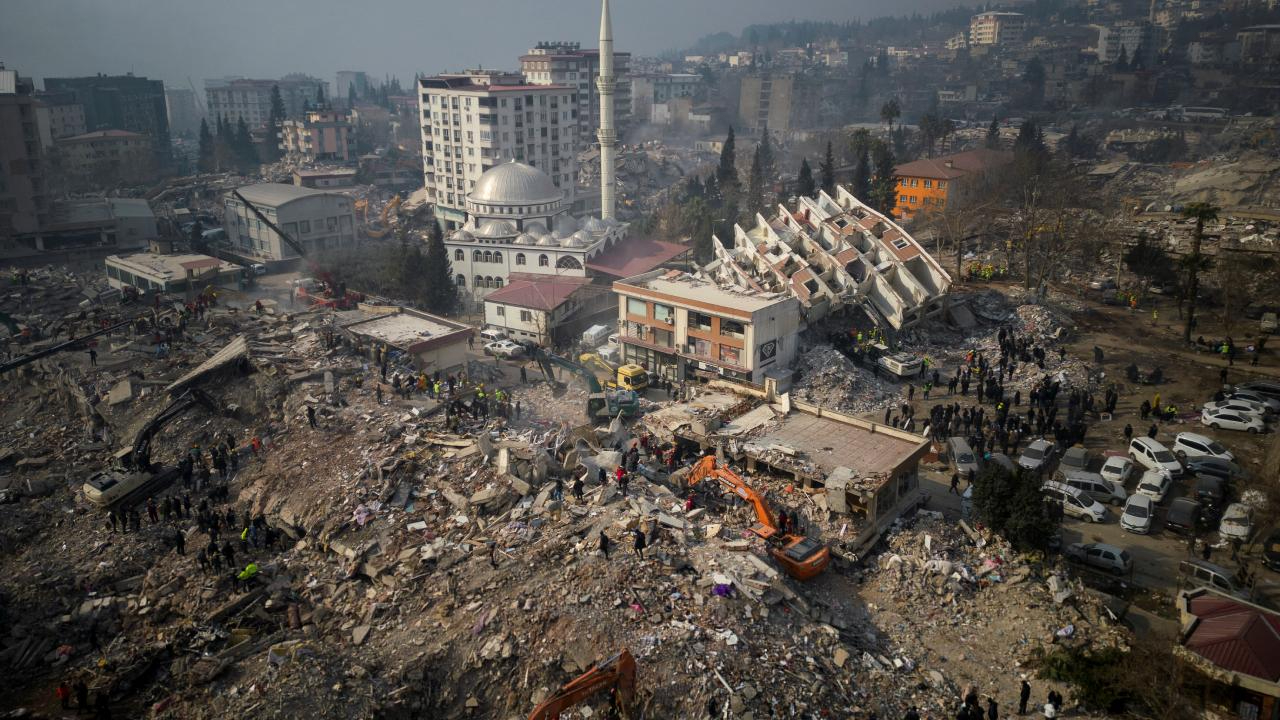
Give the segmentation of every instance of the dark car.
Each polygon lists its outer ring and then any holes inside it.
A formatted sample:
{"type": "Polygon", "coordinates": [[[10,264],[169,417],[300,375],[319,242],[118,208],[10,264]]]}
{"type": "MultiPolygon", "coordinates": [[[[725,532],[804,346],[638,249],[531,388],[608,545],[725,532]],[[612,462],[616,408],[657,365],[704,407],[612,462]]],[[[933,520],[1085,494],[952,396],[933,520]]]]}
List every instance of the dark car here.
{"type": "Polygon", "coordinates": [[[1194,533],[1198,528],[1202,513],[1202,508],[1199,502],[1186,498],[1177,498],[1170,503],[1165,522],[1166,528],[1178,534],[1194,533]]]}
{"type": "Polygon", "coordinates": [[[1215,507],[1221,507],[1225,504],[1226,496],[1225,484],[1221,478],[1209,475],[1197,475],[1195,483],[1195,496],[1202,504],[1215,507]]]}
{"type": "Polygon", "coordinates": [[[1280,529],[1275,529],[1270,532],[1263,543],[1263,550],[1262,555],[1264,564],[1270,569],[1274,571],[1280,572],[1280,529]]]}

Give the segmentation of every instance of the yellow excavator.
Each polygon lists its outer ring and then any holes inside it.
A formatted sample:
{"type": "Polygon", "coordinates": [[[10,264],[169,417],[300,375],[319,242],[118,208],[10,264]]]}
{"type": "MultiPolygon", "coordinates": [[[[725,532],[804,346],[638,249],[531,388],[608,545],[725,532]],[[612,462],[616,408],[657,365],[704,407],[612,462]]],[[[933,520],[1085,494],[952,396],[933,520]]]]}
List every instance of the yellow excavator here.
{"type": "Polygon", "coordinates": [[[402,202],[401,196],[397,193],[384,207],[376,224],[369,223],[367,218],[368,200],[357,200],[355,209],[364,211],[365,225],[364,231],[367,236],[374,239],[383,239],[391,232],[389,217],[398,210],[402,202]]]}
{"type": "Polygon", "coordinates": [[[641,365],[630,363],[615,367],[603,359],[597,353],[587,352],[579,355],[579,363],[591,370],[607,388],[632,390],[638,393],[643,391],[649,386],[648,373],[641,365]]]}

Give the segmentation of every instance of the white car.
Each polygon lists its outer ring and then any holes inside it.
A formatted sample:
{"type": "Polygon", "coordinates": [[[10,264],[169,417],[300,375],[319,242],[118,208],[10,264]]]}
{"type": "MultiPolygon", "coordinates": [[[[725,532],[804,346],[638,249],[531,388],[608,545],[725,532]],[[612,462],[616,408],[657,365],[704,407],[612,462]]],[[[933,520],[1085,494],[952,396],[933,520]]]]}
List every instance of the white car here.
{"type": "Polygon", "coordinates": [[[1172,485],[1172,480],[1168,472],[1148,470],[1144,472],[1137,486],[1136,493],[1147,496],[1156,503],[1163,502],[1172,485]]]}
{"type": "Polygon", "coordinates": [[[523,354],[524,350],[523,346],[511,340],[500,340],[484,345],[484,354],[504,358],[511,358],[518,357],[523,354]]]}
{"type": "Polygon", "coordinates": [[[1273,398],[1251,390],[1241,388],[1237,388],[1224,396],[1229,400],[1238,400],[1251,402],[1260,404],[1266,407],[1273,413],[1280,413],[1280,400],[1273,398]]]}
{"type": "Polygon", "coordinates": [[[1232,503],[1225,509],[1220,523],[1219,535],[1226,540],[1236,539],[1242,542],[1247,541],[1252,529],[1251,521],[1252,509],[1244,503],[1232,503]]]}
{"type": "Polygon", "coordinates": [[[1182,459],[1204,457],[1213,457],[1229,461],[1234,460],[1234,455],[1218,442],[1206,436],[1197,433],[1187,432],[1181,432],[1176,435],[1172,449],[1177,456],[1182,459]]]}
{"type": "Polygon", "coordinates": [[[1225,410],[1214,410],[1206,409],[1202,411],[1201,420],[1202,424],[1217,430],[1225,429],[1258,433],[1265,431],[1265,424],[1260,416],[1240,414],[1225,410]]]}
{"type": "Polygon", "coordinates": [[[1260,419],[1265,420],[1268,413],[1268,408],[1262,404],[1244,400],[1225,400],[1221,401],[1204,403],[1201,410],[1218,410],[1231,412],[1244,415],[1256,415],[1260,419]]]}
{"type": "Polygon", "coordinates": [[[1123,456],[1109,456],[1100,469],[1099,474],[1104,478],[1123,487],[1134,472],[1136,466],[1132,460],[1123,456]]]}
{"type": "Polygon", "coordinates": [[[1124,530],[1138,534],[1146,534],[1150,532],[1154,513],[1154,504],[1151,497],[1144,494],[1136,493],[1128,498],[1125,505],[1119,521],[1121,526],[1124,530]]]}

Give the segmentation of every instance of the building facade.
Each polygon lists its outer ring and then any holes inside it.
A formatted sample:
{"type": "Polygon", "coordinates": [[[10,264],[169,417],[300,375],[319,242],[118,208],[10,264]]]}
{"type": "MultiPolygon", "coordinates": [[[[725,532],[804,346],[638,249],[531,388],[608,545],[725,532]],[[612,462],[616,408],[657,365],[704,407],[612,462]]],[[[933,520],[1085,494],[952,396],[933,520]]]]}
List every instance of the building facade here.
{"type": "Polygon", "coordinates": [[[1026,18],[1022,13],[993,11],[977,14],[970,19],[969,44],[973,46],[988,46],[1007,47],[1021,44],[1026,28],[1026,18]]]}
{"type": "Polygon", "coordinates": [[[972,179],[1008,164],[1012,159],[1012,152],[980,148],[951,155],[923,159],[900,165],[895,168],[898,190],[898,195],[894,210],[895,218],[910,219],[920,212],[940,212],[956,200],[958,185],[966,178],[972,179]]]}
{"type": "MultiPolygon", "coordinates": [[[[529,83],[537,85],[559,85],[574,88],[576,95],[579,139],[587,146],[595,136],[595,130],[600,124],[600,101],[597,82],[600,70],[599,49],[581,49],[578,43],[552,41],[538,43],[525,55],[520,58],[521,72],[529,83]]],[[[629,80],[630,53],[613,51],[615,87],[615,122],[617,127],[625,127],[630,118],[632,110],[631,86],[629,80]]]]}
{"type": "Polygon", "coordinates": [[[205,80],[206,103],[211,121],[224,116],[233,126],[242,118],[250,129],[262,128],[270,121],[272,87],[279,87],[287,118],[302,118],[307,108],[318,104],[318,98],[328,99],[328,82],[302,75],[289,75],[277,80],[232,79],[228,80],[205,80]]]}
{"type": "Polygon", "coordinates": [[[1280,24],[1272,24],[1247,27],[1237,33],[1237,40],[1239,44],[1241,61],[1248,65],[1276,66],[1280,64],[1280,24]]]}
{"type": "Polygon", "coordinates": [[[358,99],[368,96],[371,88],[367,74],[362,71],[338,71],[336,75],[335,92],[335,99],[339,102],[346,104],[353,88],[358,99]]]}
{"type": "Polygon", "coordinates": [[[631,116],[640,122],[657,122],[653,117],[653,108],[676,98],[692,98],[701,87],[702,79],[700,75],[679,73],[681,74],[656,74],[634,75],[631,79],[631,116]]]}
{"type": "Polygon", "coordinates": [[[122,130],[142,134],[150,137],[158,166],[168,164],[170,149],[170,130],[163,82],[129,74],[122,76],[97,76],[73,78],[46,78],[44,82],[46,91],[54,93],[70,93],[83,108],[86,132],[109,130],[122,130]]]}
{"type": "Polygon", "coordinates": [[[509,73],[474,71],[462,74],[419,78],[420,112],[424,180],[428,202],[435,202],[437,218],[453,229],[466,222],[467,197],[483,174],[496,166],[513,160],[539,169],[547,175],[569,206],[576,196],[579,102],[575,86],[527,84],[521,76],[509,73]]]}
{"type": "Polygon", "coordinates": [[[1123,52],[1129,63],[1141,54],[1141,61],[1148,67],[1154,67],[1161,43],[1160,35],[1162,31],[1159,27],[1146,22],[1125,21],[1099,28],[1097,57],[1100,63],[1114,64],[1123,52]]]}
{"type": "Polygon", "coordinates": [[[130,255],[110,255],[105,260],[105,272],[110,286],[119,289],[130,287],[145,291],[185,294],[198,292],[211,285],[234,286],[242,279],[243,267],[227,261],[201,254],[169,254],[139,253],[130,255]]]}
{"type": "Polygon", "coordinates": [[[198,133],[202,117],[197,107],[195,92],[189,88],[174,88],[170,87],[165,89],[166,105],[171,133],[195,137],[198,133]]]}
{"type": "MultiPolygon", "coordinates": [[[[239,192],[261,212],[310,253],[353,247],[356,241],[355,224],[352,199],[345,195],[284,184],[266,183],[239,188],[239,192]]],[[[224,228],[234,251],[244,257],[268,261],[278,261],[294,259],[300,256],[281,236],[258,218],[256,214],[230,192],[225,198],[224,228]]]]}
{"type": "Polygon", "coordinates": [[[101,188],[122,184],[139,184],[155,181],[158,169],[156,165],[152,138],[142,134],[120,130],[103,130],[61,139],[55,143],[57,161],[71,186],[77,189],[101,188]]]}
{"type": "Polygon", "coordinates": [[[712,379],[720,377],[762,385],[769,372],[785,374],[797,354],[800,317],[798,301],[783,294],[738,290],[678,271],[660,269],[614,282],[613,288],[618,300],[619,339],[623,361],[639,364],[660,375],[680,381],[697,377],[712,379]]]}
{"type": "Polygon", "coordinates": [[[353,163],[357,160],[355,134],[347,111],[327,109],[307,111],[303,120],[287,120],[282,123],[279,140],[279,147],[288,159],[306,163],[324,162],[353,163]]]}
{"type": "Polygon", "coordinates": [[[741,124],[749,129],[757,130],[767,126],[770,130],[781,131],[796,129],[816,124],[817,118],[816,86],[793,75],[752,74],[742,78],[739,100],[739,116],[741,124]]]}
{"type": "Polygon", "coordinates": [[[15,70],[8,70],[0,66],[0,239],[6,239],[18,234],[34,232],[47,221],[50,201],[45,178],[46,168],[37,115],[37,106],[33,96],[34,86],[29,78],[20,78],[15,70]]]}
{"type": "Polygon", "coordinates": [[[505,286],[487,294],[484,299],[484,316],[486,326],[503,329],[512,339],[532,341],[544,346],[549,346],[561,339],[562,333],[557,332],[565,323],[578,316],[587,303],[587,298],[596,296],[591,289],[603,290],[598,286],[592,286],[589,277],[576,277],[513,276],[505,286]]]}
{"type": "Polygon", "coordinates": [[[37,114],[42,143],[46,148],[51,147],[54,141],[59,139],[83,134],[87,132],[83,106],[75,98],[73,93],[37,93],[37,114]]]}

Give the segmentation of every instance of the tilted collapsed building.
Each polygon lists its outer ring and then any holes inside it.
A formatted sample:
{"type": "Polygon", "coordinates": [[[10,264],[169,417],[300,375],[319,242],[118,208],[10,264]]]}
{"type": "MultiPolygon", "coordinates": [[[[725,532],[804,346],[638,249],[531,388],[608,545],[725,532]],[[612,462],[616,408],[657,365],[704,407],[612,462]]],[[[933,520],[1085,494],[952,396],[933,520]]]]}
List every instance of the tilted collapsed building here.
{"type": "Polygon", "coordinates": [[[782,205],[771,220],[757,214],[755,226],[747,230],[735,224],[733,243],[727,246],[717,237],[713,243],[716,259],[704,269],[718,281],[751,290],[790,294],[798,299],[806,322],[814,322],[843,307],[861,305],[877,323],[898,330],[944,311],[952,278],[918,242],[897,224],[860,201],[843,187],[837,185],[835,198],[821,191],[816,199],[802,197],[794,213],[782,205]]]}

